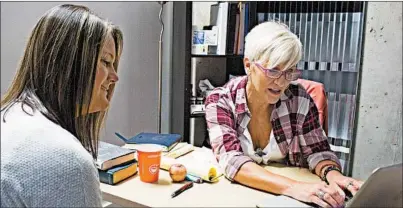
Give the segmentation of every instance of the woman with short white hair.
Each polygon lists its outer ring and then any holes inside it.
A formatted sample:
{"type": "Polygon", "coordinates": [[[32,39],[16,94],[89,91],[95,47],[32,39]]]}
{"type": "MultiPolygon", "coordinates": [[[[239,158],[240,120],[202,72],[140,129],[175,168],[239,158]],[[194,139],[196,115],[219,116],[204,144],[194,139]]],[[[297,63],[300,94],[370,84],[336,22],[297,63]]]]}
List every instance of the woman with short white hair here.
{"type": "Polygon", "coordinates": [[[311,202],[324,207],[335,207],[344,205],[345,194],[343,188],[354,194],[361,188],[362,182],[342,175],[340,161],[330,147],[327,138],[319,121],[318,111],[312,99],[301,86],[292,82],[298,79],[300,74],[296,67],[302,56],[302,45],[298,37],[290,31],[286,25],[276,22],[265,22],[254,27],[246,37],[245,42],[244,67],[247,75],[232,79],[222,87],[216,88],[206,99],[206,119],[208,127],[210,143],[217,158],[226,175],[229,179],[251,187],[272,193],[286,195],[305,202],[311,202]],[[316,183],[304,183],[272,173],[258,164],[267,164],[271,162],[278,162],[290,166],[307,167],[326,182],[316,183]]]}

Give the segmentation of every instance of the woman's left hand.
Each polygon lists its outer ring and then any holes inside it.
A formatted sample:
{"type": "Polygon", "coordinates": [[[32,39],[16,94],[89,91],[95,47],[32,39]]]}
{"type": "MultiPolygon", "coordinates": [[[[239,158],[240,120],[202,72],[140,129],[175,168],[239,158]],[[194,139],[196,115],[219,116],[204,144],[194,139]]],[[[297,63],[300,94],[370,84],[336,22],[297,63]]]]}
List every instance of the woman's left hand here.
{"type": "Polygon", "coordinates": [[[342,189],[345,190],[347,190],[354,196],[362,186],[363,182],[350,177],[345,176],[340,173],[336,171],[332,171],[328,173],[327,178],[328,181],[331,186],[337,185],[338,186],[342,189]]]}

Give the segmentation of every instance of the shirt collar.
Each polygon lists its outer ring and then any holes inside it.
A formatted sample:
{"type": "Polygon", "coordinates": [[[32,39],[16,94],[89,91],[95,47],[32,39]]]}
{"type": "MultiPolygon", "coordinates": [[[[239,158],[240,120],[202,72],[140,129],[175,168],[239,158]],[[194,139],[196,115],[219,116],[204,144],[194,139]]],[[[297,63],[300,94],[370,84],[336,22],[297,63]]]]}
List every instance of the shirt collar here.
{"type": "Polygon", "coordinates": [[[239,115],[239,114],[248,113],[250,116],[250,111],[247,105],[246,89],[247,81],[248,83],[248,78],[246,75],[240,82],[237,86],[236,94],[235,99],[235,113],[239,115]]]}

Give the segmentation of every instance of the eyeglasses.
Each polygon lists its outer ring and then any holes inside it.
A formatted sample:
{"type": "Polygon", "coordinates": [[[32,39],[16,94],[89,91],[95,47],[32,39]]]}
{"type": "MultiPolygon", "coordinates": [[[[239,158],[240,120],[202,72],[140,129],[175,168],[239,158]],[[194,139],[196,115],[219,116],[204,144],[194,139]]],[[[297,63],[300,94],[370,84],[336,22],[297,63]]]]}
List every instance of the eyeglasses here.
{"type": "Polygon", "coordinates": [[[291,69],[284,71],[280,71],[280,70],[264,68],[263,66],[258,63],[255,62],[254,64],[264,72],[267,77],[276,79],[281,77],[284,73],[285,75],[285,79],[289,81],[294,81],[298,79],[300,77],[301,71],[297,69],[291,69]]]}

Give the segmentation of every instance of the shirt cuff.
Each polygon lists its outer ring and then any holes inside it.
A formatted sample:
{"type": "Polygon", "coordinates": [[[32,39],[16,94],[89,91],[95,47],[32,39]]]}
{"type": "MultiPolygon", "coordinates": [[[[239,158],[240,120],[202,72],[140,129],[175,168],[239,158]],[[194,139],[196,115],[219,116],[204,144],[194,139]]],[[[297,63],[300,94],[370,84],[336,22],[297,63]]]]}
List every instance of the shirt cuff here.
{"type": "Polygon", "coordinates": [[[226,176],[230,181],[234,181],[234,178],[237,173],[242,166],[243,165],[248,162],[253,162],[253,161],[250,157],[243,155],[236,155],[238,156],[233,156],[228,162],[225,169],[226,176]]]}
{"type": "Polygon", "coordinates": [[[310,171],[314,171],[316,167],[321,161],[328,160],[332,161],[336,163],[341,167],[341,164],[338,158],[333,151],[325,151],[323,152],[318,152],[310,155],[308,158],[309,167],[310,171]]]}

